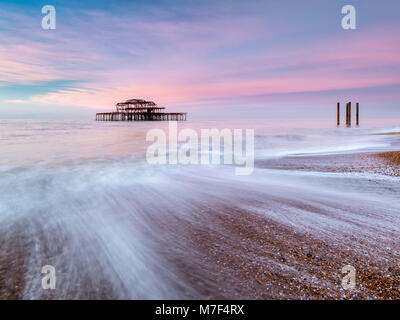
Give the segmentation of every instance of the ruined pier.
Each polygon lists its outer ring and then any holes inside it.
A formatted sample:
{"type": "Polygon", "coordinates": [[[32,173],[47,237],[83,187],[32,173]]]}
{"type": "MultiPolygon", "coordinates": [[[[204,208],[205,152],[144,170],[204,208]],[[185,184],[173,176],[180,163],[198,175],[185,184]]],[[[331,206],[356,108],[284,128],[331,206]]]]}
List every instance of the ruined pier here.
{"type": "Polygon", "coordinates": [[[187,113],[176,112],[170,113],[164,112],[165,107],[160,107],[152,101],[148,101],[140,99],[131,99],[124,102],[116,103],[116,111],[108,112],[96,113],[96,121],[186,121],[187,113]]]}
{"type": "MultiPolygon", "coordinates": [[[[346,104],[346,126],[350,127],[352,122],[352,107],[351,109],[352,104],[353,103],[349,102],[347,103],[346,104]]],[[[360,116],[359,108],[359,104],[357,101],[356,106],[356,125],[359,126],[359,114],[360,116]]],[[[340,126],[340,104],[338,101],[337,106],[337,126],[340,126]]]]}

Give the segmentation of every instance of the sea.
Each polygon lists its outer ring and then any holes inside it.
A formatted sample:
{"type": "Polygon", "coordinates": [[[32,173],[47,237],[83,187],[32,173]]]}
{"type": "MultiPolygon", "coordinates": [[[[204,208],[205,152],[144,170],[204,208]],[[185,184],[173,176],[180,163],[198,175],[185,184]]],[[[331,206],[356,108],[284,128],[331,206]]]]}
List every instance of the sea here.
{"type": "Polygon", "coordinates": [[[185,247],[188,226],[202,227],[197,218],[206,208],[231,206],[262,215],[290,228],[315,234],[329,241],[340,241],[350,235],[362,238],[368,243],[385,247],[385,242],[400,234],[400,177],[377,173],[343,170],[319,170],[336,157],[366,154],[400,149],[400,135],[381,135],[400,131],[400,122],[393,119],[364,121],[361,126],[337,127],[335,122],[324,120],[273,119],[226,120],[222,121],[189,120],[177,124],[178,130],[191,129],[250,129],[254,130],[254,169],[250,175],[235,175],[236,164],[149,164],[145,155],[152,142],[146,141],[146,136],[153,128],[169,133],[169,122],[99,122],[87,120],[0,119],[0,298],[15,297],[23,299],[85,299],[89,298],[142,299],[169,299],[206,298],[182,276],[176,264],[177,257],[189,258],[191,247],[185,247]],[[57,276],[56,289],[45,291],[42,286],[42,268],[47,265],[54,266],[57,276]],[[308,206],[321,208],[321,214],[312,210],[306,210],[308,206]],[[316,159],[317,165],[308,165],[311,159],[316,159]]]}

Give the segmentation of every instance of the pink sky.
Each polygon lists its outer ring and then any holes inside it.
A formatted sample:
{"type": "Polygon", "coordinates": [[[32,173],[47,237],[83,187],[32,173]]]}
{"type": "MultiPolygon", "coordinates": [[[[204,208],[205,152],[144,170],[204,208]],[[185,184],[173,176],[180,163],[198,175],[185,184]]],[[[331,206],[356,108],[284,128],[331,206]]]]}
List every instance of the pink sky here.
{"type": "Polygon", "coordinates": [[[7,24],[8,29],[0,29],[2,41],[0,48],[0,98],[8,111],[31,106],[86,108],[109,110],[119,101],[134,97],[151,99],[172,109],[184,107],[209,109],[230,104],[243,105],[248,97],[251,104],[266,108],[279,100],[280,104],[309,103],[314,105],[328,103],[354,96],[358,99],[368,98],[371,103],[386,101],[393,109],[399,101],[400,75],[400,45],[398,39],[399,24],[386,18],[379,21],[361,4],[358,11],[368,17],[357,30],[345,31],[340,26],[340,6],[318,6],[321,16],[316,21],[304,20],[308,14],[306,8],[299,9],[295,21],[292,12],[270,13],[262,1],[243,11],[240,4],[230,10],[214,4],[214,9],[220,14],[208,15],[209,6],[180,8],[182,17],[173,15],[175,8],[161,7],[148,12],[144,17],[132,9],[132,15],[90,7],[82,10],[77,14],[70,8],[59,7],[57,30],[46,31],[36,27],[41,22],[20,10],[0,9],[0,15],[9,17],[0,24],[7,24]],[[12,94],[7,94],[7,87],[13,88],[12,94]],[[74,84],[59,86],[64,81],[74,84]],[[281,22],[291,17],[290,22],[281,22]],[[23,92],[30,87],[29,94],[23,92]],[[21,94],[16,94],[20,86],[21,94]],[[45,82],[47,90],[42,89],[45,82]]]}

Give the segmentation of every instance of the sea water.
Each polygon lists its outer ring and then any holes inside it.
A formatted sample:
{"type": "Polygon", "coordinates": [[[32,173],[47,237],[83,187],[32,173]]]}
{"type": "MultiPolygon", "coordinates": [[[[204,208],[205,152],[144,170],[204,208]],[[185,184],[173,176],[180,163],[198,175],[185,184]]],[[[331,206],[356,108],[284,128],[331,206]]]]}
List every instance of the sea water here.
{"type": "Polygon", "coordinates": [[[338,241],[349,235],[358,236],[370,243],[385,243],[400,235],[399,178],[363,173],[324,172],[269,168],[262,164],[266,161],[294,157],[299,164],[305,156],[370,152],[400,149],[398,136],[376,135],[380,133],[400,131],[400,127],[394,123],[381,125],[374,123],[357,128],[337,127],[328,122],[312,121],[305,123],[298,121],[259,120],[237,121],[190,121],[178,123],[178,129],[191,128],[198,130],[205,128],[255,129],[255,169],[250,176],[237,176],[231,165],[149,165],[145,158],[147,146],[146,133],[152,128],[160,128],[168,132],[168,122],[113,122],[42,120],[21,120],[0,120],[0,260],[7,270],[0,274],[3,285],[14,282],[3,279],[19,273],[19,288],[0,288],[2,293],[17,289],[23,298],[135,298],[156,299],[204,298],[181,277],[173,258],[184,254],[186,240],[180,224],[174,224],[174,220],[197,224],[196,217],[205,207],[232,206],[260,214],[292,228],[317,234],[322,238],[338,241]],[[57,270],[57,289],[50,295],[44,293],[41,284],[41,267],[52,264],[57,270]]]}

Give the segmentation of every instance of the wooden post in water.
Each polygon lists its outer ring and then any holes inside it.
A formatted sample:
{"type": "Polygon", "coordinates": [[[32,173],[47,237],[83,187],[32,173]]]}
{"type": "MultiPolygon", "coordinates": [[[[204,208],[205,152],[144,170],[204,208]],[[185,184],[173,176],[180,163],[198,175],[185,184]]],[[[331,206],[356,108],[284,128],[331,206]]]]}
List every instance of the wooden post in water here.
{"type": "Polygon", "coordinates": [[[338,101],[337,106],[337,126],[340,126],[340,104],[338,101]]]}
{"type": "Polygon", "coordinates": [[[349,102],[349,126],[351,126],[351,102],[349,102]]]}
{"type": "Polygon", "coordinates": [[[346,125],[348,125],[348,107],[349,107],[347,102],[346,105],[346,125]]]}
{"type": "Polygon", "coordinates": [[[359,104],[357,101],[356,106],[356,125],[359,126],[359,104]]]}

